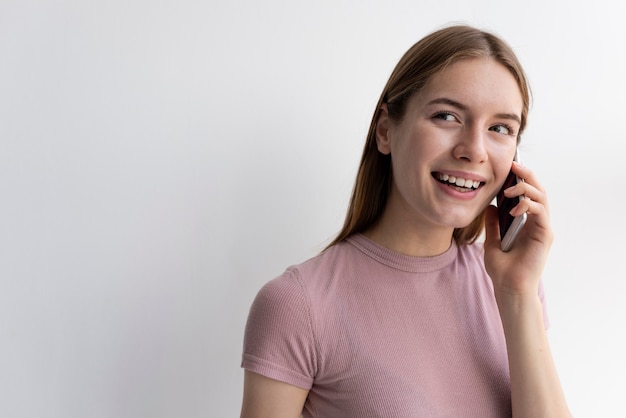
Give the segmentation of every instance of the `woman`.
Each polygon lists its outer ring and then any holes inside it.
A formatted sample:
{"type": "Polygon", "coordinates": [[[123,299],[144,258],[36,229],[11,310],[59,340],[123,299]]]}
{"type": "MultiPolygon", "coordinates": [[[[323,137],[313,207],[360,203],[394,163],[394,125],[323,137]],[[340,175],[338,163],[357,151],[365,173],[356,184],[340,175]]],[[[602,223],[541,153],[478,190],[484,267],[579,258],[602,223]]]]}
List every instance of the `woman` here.
{"type": "Polygon", "coordinates": [[[512,161],[529,113],[529,90],[524,73],[511,48],[494,35],[469,27],[457,26],[441,29],[418,42],[401,58],[382,93],[371,124],[344,227],[332,244],[320,255],[291,268],[262,288],[252,306],[246,329],[243,358],[245,373],[242,417],[496,417],[561,417],[569,414],[549,348],[540,278],[552,241],[546,194],[532,171],[512,161]],[[489,206],[511,170],[525,181],[505,191],[508,197],[525,196],[511,212],[514,217],[527,213],[527,223],[509,253],[501,251],[496,208],[489,206]],[[475,241],[485,231],[484,245],[475,241]]]}

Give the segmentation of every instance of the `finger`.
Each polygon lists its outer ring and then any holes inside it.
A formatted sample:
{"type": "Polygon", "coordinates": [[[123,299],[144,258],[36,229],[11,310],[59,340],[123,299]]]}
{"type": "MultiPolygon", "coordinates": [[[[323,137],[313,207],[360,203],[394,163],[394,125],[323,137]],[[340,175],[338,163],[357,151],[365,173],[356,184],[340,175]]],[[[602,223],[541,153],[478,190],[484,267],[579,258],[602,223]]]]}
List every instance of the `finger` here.
{"type": "Polygon", "coordinates": [[[523,180],[523,182],[527,183],[531,185],[538,190],[545,193],[545,190],[543,186],[539,181],[534,172],[528,168],[516,162],[513,161],[512,170],[519,178],[523,180]]]}
{"type": "Polygon", "coordinates": [[[547,223],[549,218],[548,214],[548,210],[546,206],[529,198],[524,198],[511,210],[510,214],[513,216],[520,216],[525,213],[530,217],[535,218],[535,222],[541,223],[545,221],[547,223]]]}
{"type": "Polygon", "coordinates": [[[546,207],[543,205],[530,199],[524,199],[510,212],[514,216],[520,216],[525,213],[527,214],[527,222],[524,228],[527,232],[529,239],[546,243],[551,243],[553,240],[548,212],[546,207]]]}
{"type": "Polygon", "coordinates": [[[547,207],[548,207],[548,201],[546,193],[543,191],[526,182],[521,182],[505,190],[504,193],[508,198],[523,197],[539,203],[547,207]]]}
{"type": "Polygon", "coordinates": [[[549,209],[547,194],[544,187],[540,183],[534,173],[529,169],[514,162],[512,170],[522,181],[504,191],[505,195],[508,197],[524,196],[545,206],[548,211],[549,209]]]}

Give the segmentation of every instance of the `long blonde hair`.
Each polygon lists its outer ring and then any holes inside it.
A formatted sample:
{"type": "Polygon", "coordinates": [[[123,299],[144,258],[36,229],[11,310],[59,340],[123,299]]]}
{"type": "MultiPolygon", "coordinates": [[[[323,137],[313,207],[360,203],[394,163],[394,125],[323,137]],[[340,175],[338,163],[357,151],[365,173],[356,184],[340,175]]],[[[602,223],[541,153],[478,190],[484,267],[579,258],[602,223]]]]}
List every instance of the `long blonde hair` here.
{"type": "MultiPolygon", "coordinates": [[[[389,116],[393,121],[401,121],[404,116],[408,100],[427,83],[432,76],[454,63],[464,59],[483,57],[492,58],[506,67],[517,81],[523,100],[521,123],[517,140],[525,128],[530,104],[530,89],[522,67],[511,47],[505,42],[493,34],[468,26],[452,26],[434,32],[423,38],[411,47],[398,62],[382,92],[373,115],[352,194],[343,227],[328,247],[338,243],[354,233],[363,232],[378,220],[385,207],[392,182],[391,160],[390,155],[384,155],[377,150],[376,131],[379,113],[382,105],[387,104],[389,116]]],[[[484,211],[467,226],[453,230],[453,237],[459,245],[473,242],[478,238],[484,227],[484,211]]]]}

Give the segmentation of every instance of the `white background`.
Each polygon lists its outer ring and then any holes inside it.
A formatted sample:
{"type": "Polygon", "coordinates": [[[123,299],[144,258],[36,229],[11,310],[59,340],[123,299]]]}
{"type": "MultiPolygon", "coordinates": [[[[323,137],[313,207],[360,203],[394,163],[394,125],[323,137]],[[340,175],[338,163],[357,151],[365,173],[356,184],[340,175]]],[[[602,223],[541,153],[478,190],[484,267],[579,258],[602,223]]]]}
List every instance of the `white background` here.
{"type": "Polygon", "coordinates": [[[624,284],[624,197],[626,31],[624,2],[598,0],[590,2],[416,1],[326,1],[87,0],[0,0],[0,417],[103,418],[239,416],[243,372],[239,367],[244,324],[250,304],[259,287],[291,265],[316,254],[340,228],[373,108],[391,70],[404,51],[422,36],[451,22],[468,23],[497,32],[514,47],[526,69],[534,92],[534,103],[522,148],[525,164],[537,171],[550,194],[556,240],[545,276],[552,325],[550,336],[569,404],[576,417],[626,417],[623,401],[626,360],[624,284]]]}

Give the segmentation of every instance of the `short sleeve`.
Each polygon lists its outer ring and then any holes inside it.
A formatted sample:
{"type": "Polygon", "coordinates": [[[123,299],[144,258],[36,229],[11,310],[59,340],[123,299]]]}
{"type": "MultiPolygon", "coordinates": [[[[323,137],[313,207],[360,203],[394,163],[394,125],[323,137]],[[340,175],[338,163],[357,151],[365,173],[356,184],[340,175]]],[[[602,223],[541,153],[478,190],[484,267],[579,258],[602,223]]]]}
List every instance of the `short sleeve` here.
{"type": "Polygon", "coordinates": [[[245,369],[304,389],[311,389],[316,371],[316,353],[309,298],[296,270],[287,270],[284,274],[266,284],[258,293],[251,307],[245,329],[242,362],[241,366],[245,369]]]}

